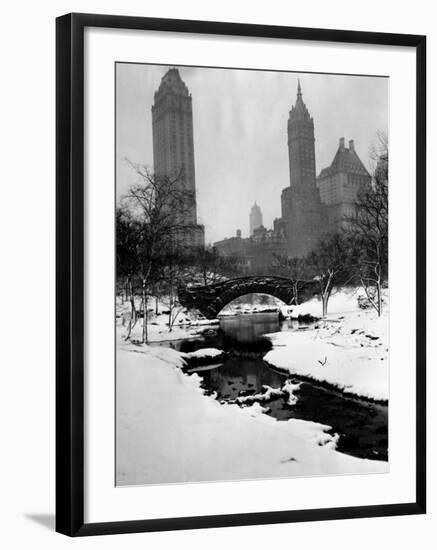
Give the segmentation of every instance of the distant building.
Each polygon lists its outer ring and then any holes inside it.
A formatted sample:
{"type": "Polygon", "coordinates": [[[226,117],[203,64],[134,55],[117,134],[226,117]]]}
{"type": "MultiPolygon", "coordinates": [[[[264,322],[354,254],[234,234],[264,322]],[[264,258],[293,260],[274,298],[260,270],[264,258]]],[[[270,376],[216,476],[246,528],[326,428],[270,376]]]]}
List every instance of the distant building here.
{"type": "Polygon", "coordinates": [[[252,236],[253,235],[255,230],[263,225],[263,221],[262,214],[260,207],[255,202],[251,209],[250,216],[250,236],[252,236]]]}
{"type": "MultiPolygon", "coordinates": [[[[267,229],[263,226],[261,208],[255,203],[250,212],[250,237],[245,239],[241,238],[241,231],[237,230],[237,236],[217,242],[214,246],[221,255],[238,257],[246,273],[255,274],[268,274],[274,270],[274,259],[276,255],[291,257],[305,256],[312,251],[321,239],[331,233],[340,231],[347,222],[347,218],[355,213],[355,203],[360,190],[371,184],[371,177],[356,152],[353,139],[349,141],[349,148],[345,147],[344,137],[340,139],[339,147],[330,166],[322,170],[316,179],[314,122],[303,100],[300,82],[298,82],[296,102],[289,113],[287,129],[290,185],[283,190],[281,196],[281,206],[282,216],[274,220],[272,229],[267,229]]],[[[388,155],[379,158],[375,173],[388,181],[388,155]]]]}
{"type": "Polygon", "coordinates": [[[214,247],[220,255],[227,257],[231,257],[235,260],[242,274],[265,274],[274,273],[275,255],[287,255],[287,249],[285,237],[285,228],[282,219],[275,219],[273,229],[268,229],[263,226],[261,208],[255,203],[250,210],[250,238],[241,238],[241,230],[238,229],[235,237],[228,238],[214,243],[214,247]]]}
{"type": "Polygon", "coordinates": [[[250,262],[248,246],[250,239],[243,239],[241,235],[241,230],[237,229],[235,237],[226,238],[220,241],[215,242],[213,246],[222,257],[233,258],[236,263],[237,267],[242,274],[246,274],[250,272],[250,262]]]}
{"type": "Polygon", "coordinates": [[[328,222],[328,229],[332,232],[338,231],[343,227],[347,225],[347,219],[355,214],[355,204],[359,192],[371,183],[371,177],[356,152],[353,139],[349,141],[349,148],[345,148],[345,141],[342,137],[339,142],[339,147],[330,166],[323,169],[317,179],[317,184],[320,194],[320,198],[326,209],[328,222]]]}
{"type": "Polygon", "coordinates": [[[154,169],[157,176],[165,176],[173,178],[179,178],[181,187],[187,191],[187,202],[180,225],[187,227],[182,230],[180,239],[182,243],[188,246],[204,246],[204,227],[197,222],[193,129],[192,98],[186,85],[181,78],[178,69],[172,67],[162,78],[159,88],[154,95],[154,102],[152,109],[153,143],[154,169]]]}
{"type": "Polygon", "coordinates": [[[274,273],[275,255],[287,255],[286,242],[283,230],[282,228],[266,229],[263,225],[254,229],[253,235],[248,238],[241,238],[241,231],[237,229],[237,236],[225,239],[214,243],[214,247],[221,256],[233,258],[236,262],[241,274],[265,274],[274,273]]]}
{"type": "Polygon", "coordinates": [[[253,235],[250,239],[250,244],[248,252],[250,269],[250,273],[258,275],[265,274],[275,274],[275,257],[287,255],[287,243],[283,232],[273,229],[266,229],[263,225],[255,230],[253,235]]]}
{"type": "Polygon", "coordinates": [[[316,183],[315,150],[314,122],[302,98],[301,86],[299,81],[298,85],[296,102],[289,113],[287,130],[288,142],[290,186],[282,191],[281,199],[282,219],[284,223],[289,256],[303,256],[310,252],[315,246],[327,228],[327,222],[326,213],[322,205],[316,183]]]}

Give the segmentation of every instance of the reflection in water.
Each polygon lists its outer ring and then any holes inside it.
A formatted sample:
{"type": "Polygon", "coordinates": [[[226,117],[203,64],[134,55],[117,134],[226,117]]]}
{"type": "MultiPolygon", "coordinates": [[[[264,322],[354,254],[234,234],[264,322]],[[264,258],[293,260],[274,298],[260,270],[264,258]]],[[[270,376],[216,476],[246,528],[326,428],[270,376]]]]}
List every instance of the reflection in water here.
{"type": "Polygon", "coordinates": [[[278,313],[256,313],[258,314],[222,317],[220,320],[220,328],[224,333],[241,342],[255,342],[260,339],[263,335],[281,331],[292,331],[300,329],[305,329],[309,328],[315,324],[314,322],[304,322],[294,319],[280,320],[278,313]]]}
{"type": "Polygon", "coordinates": [[[261,358],[255,360],[252,358],[236,358],[231,356],[221,367],[203,371],[198,373],[202,378],[204,387],[213,391],[217,392],[218,399],[230,400],[234,400],[242,394],[248,395],[262,392],[264,384],[273,387],[280,387],[284,384],[286,377],[270,369],[261,358]]]}
{"type": "Polygon", "coordinates": [[[253,343],[263,335],[281,330],[278,313],[258,313],[258,314],[229,317],[224,317],[220,319],[220,329],[227,335],[240,342],[247,343],[253,343]]]}

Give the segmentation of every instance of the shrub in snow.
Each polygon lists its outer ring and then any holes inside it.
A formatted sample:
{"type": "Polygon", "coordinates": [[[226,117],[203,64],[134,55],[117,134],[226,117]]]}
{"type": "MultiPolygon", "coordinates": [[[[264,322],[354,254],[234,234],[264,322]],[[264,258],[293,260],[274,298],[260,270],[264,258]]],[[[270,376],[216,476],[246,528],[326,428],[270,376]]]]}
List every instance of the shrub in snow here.
{"type": "MultiPolygon", "coordinates": [[[[372,305],[372,301],[374,302],[376,298],[377,291],[374,289],[369,288],[368,291],[369,296],[364,295],[366,294],[361,294],[357,296],[357,300],[358,306],[361,309],[365,310],[370,309],[375,306],[372,305]]],[[[384,299],[382,297],[380,302],[384,303],[384,299]]]]}
{"type": "Polygon", "coordinates": [[[370,302],[368,298],[367,297],[363,295],[359,295],[357,298],[358,307],[363,310],[366,310],[371,308],[372,307],[370,302]]]}

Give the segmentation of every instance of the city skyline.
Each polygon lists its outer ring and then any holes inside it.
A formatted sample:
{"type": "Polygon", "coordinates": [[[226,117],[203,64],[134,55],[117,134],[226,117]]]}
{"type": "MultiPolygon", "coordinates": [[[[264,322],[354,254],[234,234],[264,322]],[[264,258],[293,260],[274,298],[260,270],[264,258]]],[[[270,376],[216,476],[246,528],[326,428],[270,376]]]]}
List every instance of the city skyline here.
{"type": "MultiPolygon", "coordinates": [[[[194,142],[198,211],[199,223],[205,224],[205,242],[209,243],[234,235],[237,229],[241,229],[244,237],[249,234],[249,211],[255,201],[261,206],[265,227],[271,227],[273,219],[281,216],[280,191],[289,184],[287,138],[287,122],[290,110],[295,101],[298,79],[300,80],[303,96],[315,122],[315,137],[316,173],[329,166],[338,147],[338,138],[354,139],[358,154],[368,167],[368,148],[377,130],[387,131],[388,97],[388,80],[384,78],[257,71],[177,67],[193,98],[194,142]],[[225,205],[217,217],[217,204],[225,205]],[[232,194],[233,200],[225,200],[232,194]]],[[[117,197],[121,196],[135,180],[124,158],[145,165],[153,171],[152,121],[151,110],[154,93],[169,66],[117,64],[117,197]]]]}

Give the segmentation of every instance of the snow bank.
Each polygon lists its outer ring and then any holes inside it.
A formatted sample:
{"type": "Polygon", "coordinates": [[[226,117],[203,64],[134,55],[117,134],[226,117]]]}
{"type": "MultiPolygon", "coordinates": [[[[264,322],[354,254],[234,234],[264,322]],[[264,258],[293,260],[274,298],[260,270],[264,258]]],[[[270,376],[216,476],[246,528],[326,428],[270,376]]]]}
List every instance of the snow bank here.
{"type": "Polygon", "coordinates": [[[253,306],[247,303],[247,305],[240,307],[227,306],[227,308],[221,311],[218,316],[221,317],[243,315],[259,313],[272,313],[279,312],[281,306],[279,305],[253,306]]]}
{"type": "MultiPolygon", "coordinates": [[[[194,338],[200,335],[202,331],[198,325],[179,325],[173,326],[171,332],[166,322],[166,317],[161,317],[159,323],[156,321],[151,321],[147,326],[149,343],[161,342],[186,339],[194,338]]],[[[142,341],[142,330],[143,318],[138,319],[131,333],[131,341],[142,341]]],[[[120,326],[120,328],[124,337],[127,332],[127,324],[120,326]]]]}
{"type": "Polygon", "coordinates": [[[287,403],[290,405],[294,405],[297,403],[298,399],[294,392],[300,388],[300,383],[295,384],[288,380],[287,380],[282,388],[273,388],[267,385],[263,385],[263,392],[257,394],[240,396],[236,400],[237,403],[244,404],[266,402],[281,396],[288,395],[288,399],[287,403]]]}
{"type": "Polygon", "coordinates": [[[215,348],[203,348],[196,351],[186,353],[183,355],[187,357],[198,358],[216,358],[223,355],[223,351],[215,348]]]}
{"type": "Polygon", "coordinates": [[[222,405],[212,398],[204,395],[197,375],[186,376],[179,367],[184,363],[182,355],[172,349],[137,346],[119,341],[117,352],[116,387],[117,414],[116,471],[117,485],[248,479],[318,475],[350,474],[387,471],[388,465],[384,462],[364,460],[335,452],[336,437],[326,433],[329,427],[320,424],[298,420],[278,421],[264,414],[260,405],[243,408],[237,405],[222,405]]]}
{"type": "MultiPolygon", "coordinates": [[[[202,328],[219,324],[219,319],[208,320],[198,312],[186,309],[181,306],[176,306],[173,313],[174,323],[170,331],[169,324],[168,306],[163,302],[159,300],[156,307],[154,296],[149,299],[149,305],[155,306],[148,308],[148,338],[149,342],[154,342],[167,341],[191,338],[200,334],[198,327],[202,328]]],[[[125,301],[122,303],[119,297],[117,297],[116,308],[116,314],[117,326],[126,333],[128,327],[131,314],[131,307],[129,302],[125,301]]],[[[131,333],[131,341],[142,341],[143,318],[139,317],[131,333]]],[[[141,299],[135,296],[135,307],[139,313],[141,309],[141,299]]]]}
{"type": "Polygon", "coordinates": [[[216,366],[222,362],[223,362],[227,355],[224,351],[218,349],[212,348],[205,348],[195,351],[191,352],[182,354],[188,368],[192,370],[205,365],[212,366],[216,366]]]}
{"type": "Polygon", "coordinates": [[[220,323],[220,320],[218,319],[198,319],[190,322],[191,326],[207,326],[216,325],[220,323]]]}
{"type": "Polygon", "coordinates": [[[378,319],[375,312],[369,310],[349,313],[336,319],[321,321],[316,325],[317,329],[309,331],[283,332],[268,335],[274,347],[264,358],[269,364],[293,374],[328,384],[344,392],[371,399],[387,401],[389,394],[388,335],[388,312],[378,319]]]}
{"type": "MultiPolygon", "coordinates": [[[[358,311],[358,298],[366,296],[362,288],[344,287],[335,290],[331,296],[328,303],[328,317],[336,316],[358,311]]],[[[320,298],[316,296],[306,302],[295,306],[282,306],[281,311],[285,317],[296,318],[303,316],[309,315],[316,318],[322,317],[322,303],[320,298]]],[[[384,297],[388,302],[388,292],[384,289],[384,297]]]]}
{"type": "Polygon", "coordinates": [[[301,384],[299,383],[294,383],[289,380],[288,379],[282,389],[284,393],[288,394],[288,399],[287,404],[290,405],[294,405],[298,402],[298,398],[295,394],[296,391],[299,390],[301,384]]]}
{"type": "Polygon", "coordinates": [[[267,385],[264,385],[263,388],[264,391],[261,393],[250,395],[245,395],[238,397],[235,401],[240,404],[244,404],[265,402],[269,401],[277,397],[284,395],[284,393],[281,388],[273,388],[267,385]]]}

